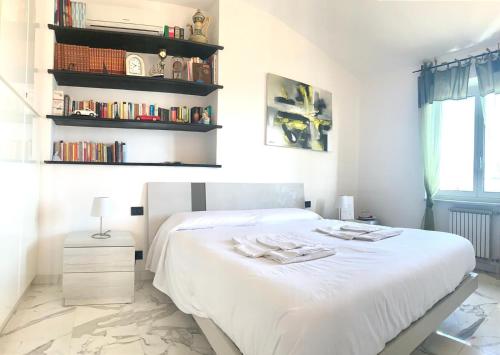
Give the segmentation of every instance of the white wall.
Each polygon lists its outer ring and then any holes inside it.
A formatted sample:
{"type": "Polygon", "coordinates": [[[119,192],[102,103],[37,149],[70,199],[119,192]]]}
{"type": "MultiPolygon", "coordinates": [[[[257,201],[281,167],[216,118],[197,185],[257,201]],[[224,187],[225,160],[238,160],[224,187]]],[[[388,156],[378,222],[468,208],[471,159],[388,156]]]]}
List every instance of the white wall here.
{"type": "Polygon", "coordinates": [[[2,54],[10,53],[2,56],[0,69],[0,194],[2,201],[0,212],[0,331],[15,305],[35,275],[37,260],[37,218],[39,175],[38,155],[36,134],[37,114],[32,110],[33,68],[33,47],[34,27],[32,1],[0,1],[0,45],[2,54]]]}
{"type": "Polygon", "coordinates": [[[407,65],[401,64],[384,68],[374,68],[373,74],[363,79],[360,121],[359,185],[357,209],[369,211],[381,219],[383,224],[419,228],[425,205],[423,187],[423,175],[421,162],[417,97],[417,75],[411,73],[418,64],[408,63],[407,65]]]}
{"type": "MultiPolygon", "coordinates": [[[[97,220],[88,216],[93,196],[108,195],[113,199],[116,209],[113,217],[105,219],[106,228],[130,230],[135,233],[138,250],[144,248],[145,235],[145,217],[130,217],[130,206],[145,205],[145,183],[151,181],[281,182],[301,182],[305,184],[306,198],[312,200],[314,209],[327,216],[334,215],[334,198],[339,193],[354,193],[357,185],[357,146],[359,83],[353,76],[333,61],[322,51],[274,17],[255,8],[241,0],[220,0],[219,42],[226,48],[220,54],[220,82],[225,88],[218,93],[218,121],[225,127],[217,132],[217,162],[224,166],[220,169],[148,167],[42,166],[39,263],[37,272],[42,275],[61,273],[62,240],[68,231],[97,228],[97,220]],[[268,71],[321,87],[333,93],[334,126],[330,136],[330,151],[325,153],[265,146],[265,78],[268,71]]],[[[171,134],[161,135],[157,132],[130,133],[129,139],[145,139],[145,150],[153,137],[155,143],[164,138],[166,145],[174,138],[171,134]]],[[[50,122],[45,122],[48,137],[51,131],[50,122]]],[[[50,37],[46,43],[46,47],[53,45],[50,37]]],[[[50,141],[46,141],[45,148],[48,153],[50,141]]],[[[50,14],[46,14],[46,22],[50,21],[50,14]]]]}

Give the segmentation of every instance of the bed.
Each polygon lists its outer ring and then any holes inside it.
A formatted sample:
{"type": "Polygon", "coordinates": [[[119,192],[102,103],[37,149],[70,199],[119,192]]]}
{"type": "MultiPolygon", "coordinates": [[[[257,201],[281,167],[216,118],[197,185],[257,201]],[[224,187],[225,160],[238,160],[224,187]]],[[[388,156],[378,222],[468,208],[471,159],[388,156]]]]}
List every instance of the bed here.
{"type": "Polygon", "coordinates": [[[340,354],[345,355],[408,354],[477,288],[477,277],[471,273],[475,265],[473,248],[466,239],[451,234],[407,229],[399,236],[374,243],[334,239],[316,232],[318,227],[341,222],[321,219],[313,213],[299,208],[304,205],[303,185],[297,184],[148,183],[148,236],[152,246],[148,254],[148,268],[155,272],[154,286],[169,295],[182,312],[192,314],[218,355],[233,354],[257,355],[274,354],[340,354]],[[280,265],[264,260],[251,259],[234,252],[232,245],[232,237],[257,234],[262,232],[293,233],[304,238],[311,238],[336,250],[336,255],[303,263],[280,265]]]}

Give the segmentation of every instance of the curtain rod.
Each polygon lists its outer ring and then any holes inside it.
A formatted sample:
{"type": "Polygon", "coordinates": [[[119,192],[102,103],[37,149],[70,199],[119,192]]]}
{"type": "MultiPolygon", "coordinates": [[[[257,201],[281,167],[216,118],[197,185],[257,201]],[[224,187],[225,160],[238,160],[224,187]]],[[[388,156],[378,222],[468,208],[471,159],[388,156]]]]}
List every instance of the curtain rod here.
{"type": "MultiPolygon", "coordinates": [[[[480,58],[485,56],[488,55],[500,52],[500,49],[495,50],[491,52],[488,48],[487,50],[488,51],[481,54],[460,59],[455,59],[454,61],[441,63],[442,64],[432,66],[425,69],[432,69],[444,66],[450,65],[466,60],[468,60],[480,58]]],[[[421,69],[413,71],[412,73],[417,73],[423,71],[422,67],[421,69]]]]}

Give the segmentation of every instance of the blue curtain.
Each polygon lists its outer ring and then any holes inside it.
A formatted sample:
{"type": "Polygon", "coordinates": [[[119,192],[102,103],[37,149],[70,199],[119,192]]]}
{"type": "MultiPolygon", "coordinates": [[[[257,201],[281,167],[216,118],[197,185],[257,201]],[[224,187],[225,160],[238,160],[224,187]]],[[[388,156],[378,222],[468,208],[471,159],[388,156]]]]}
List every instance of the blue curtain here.
{"type": "Polygon", "coordinates": [[[424,171],[424,186],[426,194],[426,206],[422,222],[422,228],[428,230],[434,230],[433,198],[439,189],[440,143],[441,145],[441,101],[463,99],[467,97],[470,68],[470,61],[465,65],[461,65],[443,70],[437,71],[424,67],[418,79],[418,101],[420,120],[421,145],[424,171]]]}
{"type": "MultiPolygon", "coordinates": [[[[469,61],[467,64],[457,66],[443,70],[434,70],[424,67],[418,79],[418,90],[419,108],[426,104],[431,104],[435,101],[454,100],[459,100],[467,97],[470,68],[471,65],[469,61]]],[[[498,82],[500,85],[500,77],[498,82]]]]}
{"type": "Polygon", "coordinates": [[[477,60],[475,66],[478,79],[478,83],[480,96],[485,96],[492,93],[500,94],[500,56],[489,55],[480,60],[477,60]]]}

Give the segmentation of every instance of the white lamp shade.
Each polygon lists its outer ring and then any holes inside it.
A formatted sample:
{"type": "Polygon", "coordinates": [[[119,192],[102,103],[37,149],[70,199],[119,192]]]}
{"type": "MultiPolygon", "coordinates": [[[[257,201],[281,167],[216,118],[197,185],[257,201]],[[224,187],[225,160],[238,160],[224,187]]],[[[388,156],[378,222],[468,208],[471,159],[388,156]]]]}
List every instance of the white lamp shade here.
{"type": "Polygon", "coordinates": [[[340,219],[345,220],[349,220],[354,219],[354,203],[353,196],[348,196],[344,195],[342,196],[338,196],[337,201],[337,207],[339,208],[340,212],[340,219]]]}
{"type": "Polygon", "coordinates": [[[91,210],[91,216],[96,217],[103,217],[108,216],[111,212],[111,201],[109,197],[95,197],[93,201],[92,207],[91,210]]]}

